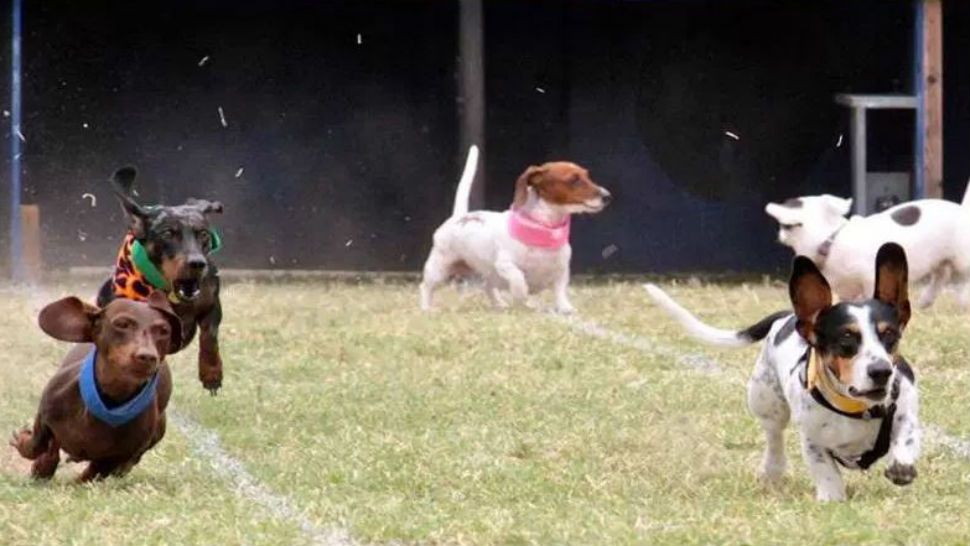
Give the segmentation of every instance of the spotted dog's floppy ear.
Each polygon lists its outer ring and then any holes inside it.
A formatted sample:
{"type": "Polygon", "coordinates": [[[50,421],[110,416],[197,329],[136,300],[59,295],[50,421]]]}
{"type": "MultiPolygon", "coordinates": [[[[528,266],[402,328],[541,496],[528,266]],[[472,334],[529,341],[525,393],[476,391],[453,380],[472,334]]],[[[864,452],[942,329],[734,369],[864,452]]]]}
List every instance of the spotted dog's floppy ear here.
{"type": "Polygon", "coordinates": [[[873,298],[895,307],[900,329],[904,329],[911,316],[911,307],[908,296],[908,265],[905,250],[899,245],[891,242],[882,245],[878,251],[876,259],[875,285],[873,298]]]}
{"type": "Polygon", "coordinates": [[[94,342],[94,336],[95,324],[101,312],[99,308],[81,301],[78,297],[70,296],[54,302],[44,307],[40,313],[38,319],[39,326],[48,335],[58,340],[79,343],[94,342]]]}
{"type": "Polygon", "coordinates": [[[543,167],[537,166],[529,166],[519,177],[516,182],[515,187],[514,199],[512,204],[513,208],[518,208],[526,204],[528,196],[528,187],[534,184],[533,179],[544,172],[543,167]]]}
{"type": "Polygon", "coordinates": [[[812,260],[804,256],[797,256],[793,261],[789,287],[790,299],[797,318],[797,329],[804,339],[810,343],[815,342],[814,326],[819,313],[832,306],[832,293],[829,285],[812,260]]]}
{"type": "Polygon", "coordinates": [[[223,203],[216,201],[211,201],[203,199],[190,198],[186,201],[186,205],[197,209],[203,214],[216,213],[221,214],[223,211],[223,203]]]}
{"type": "Polygon", "coordinates": [[[136,238],[141,239],[145,237],[147,231],[148,221],[151,214],[148,209],[138,204],[132,197],[132,187],[138,171],[132,166],[125,166],[115,171],[111,178],[114,191],[119,200],[125,213],[129,220],[129,228],[136,238]]]}

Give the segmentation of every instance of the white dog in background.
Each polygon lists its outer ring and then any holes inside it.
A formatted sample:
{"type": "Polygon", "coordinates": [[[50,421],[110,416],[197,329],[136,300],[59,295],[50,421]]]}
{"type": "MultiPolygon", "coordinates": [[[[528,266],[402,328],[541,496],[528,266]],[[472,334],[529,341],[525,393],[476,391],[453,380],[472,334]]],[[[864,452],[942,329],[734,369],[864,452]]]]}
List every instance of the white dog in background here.
{"type": "Polygon", "coordinates": [[[809,196],[791,199],[781,203],[769,203],[764,210],[779,222],[779,242],[794,249],[795,254],[810,257],[829,281],[834,292],[843,299],[858,300],[872,294],[874,281],[873,263],[878,250],[885,242],[895,242],[901,245],[909,259],[910,278],[914,280],[928,280],[929,284],[917,302],[920,307],[931,305],[944,285],[951,280],[963,286],[960,295],[960,304],[967,307],[970,276],[970,187],[961,204],[938,199],[923,199],[897,205],[883,212],[866,217],[856,216],[845,218],[851,208],[852,200],[829,195],[809,196]]]}
{"type": "Polygon", "coordinates": [[[569,243],[571,214],[600,212],[612,199],[609,192],[592,181],[587,170],[571,162],[552,162],[528,167],[516,181],[513,205],[506,211],[468,211],[468,200],[477,165],[478,149],[472,145],[457,191],[451,216],[434,232],[432,249],[424,267],[420,291],[420,302],[422,310],[431,310],[434,290],[451,278],[473,274],[483,278],[485,291],[496,306],[503,307],[507,305],[499,291],[507,289],[517,303],[526,303],[529,295],[551,287],[555,296],[555,307],[558,312],[569,313],[574,311],[567,294],[570,272],[571,247],[569,243]]]}

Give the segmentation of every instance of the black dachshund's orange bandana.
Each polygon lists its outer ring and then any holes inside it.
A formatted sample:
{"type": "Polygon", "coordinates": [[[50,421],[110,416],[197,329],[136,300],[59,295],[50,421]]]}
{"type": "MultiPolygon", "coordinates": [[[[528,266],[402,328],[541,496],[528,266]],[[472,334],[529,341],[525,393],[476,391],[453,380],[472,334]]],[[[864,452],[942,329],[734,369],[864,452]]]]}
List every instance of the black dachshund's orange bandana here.
{"type": "Polygon", "coordinates": [[[113,290],[116,297],[139,301],[145,301],[154,289],[162,290],[169,294],[168,284],[159,270],[148,258],[144,248],[132,233],[128,233],[119,251],[114,272],[113,290]]]}

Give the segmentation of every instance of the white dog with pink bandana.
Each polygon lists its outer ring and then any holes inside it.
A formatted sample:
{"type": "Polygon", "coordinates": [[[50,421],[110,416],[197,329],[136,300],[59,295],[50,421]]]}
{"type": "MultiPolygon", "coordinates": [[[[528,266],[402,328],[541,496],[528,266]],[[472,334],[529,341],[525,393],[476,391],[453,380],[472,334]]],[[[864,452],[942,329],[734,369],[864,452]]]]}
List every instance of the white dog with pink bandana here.
{"type": "Polygon", "coordinates": [[[507,289],[516,303],[529,304],[528,296],[553,287],[556,311],[563,313],[575,312],[567,293],[569,279],[571,248],[569,241],[571,215],[578,213],[597,213],[611,201],[611,194],[591,180],[587,170],[571,162],[553,162],[527,168],[516,182],[514,202],[508,211],[468,211],[468,200],[477,165],[478,149],[472,145],[456,194],[452,215],[434,232],[432,249],[424,266],[422,282],[420,286],[420,302],[422,310],[431,310],[434,290],[448,280],[474,273],[483,279],[486,293],[497,307],[507,307],[501,291],[507,289]]]}

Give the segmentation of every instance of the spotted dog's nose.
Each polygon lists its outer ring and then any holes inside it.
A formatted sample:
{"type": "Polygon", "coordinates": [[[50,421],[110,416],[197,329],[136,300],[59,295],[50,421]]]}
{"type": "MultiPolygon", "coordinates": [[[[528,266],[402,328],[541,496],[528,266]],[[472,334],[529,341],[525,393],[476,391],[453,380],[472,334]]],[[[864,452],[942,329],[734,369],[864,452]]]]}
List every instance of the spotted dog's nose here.
{"type": "Polygon", "coordinates": [[[881,386],[886,384],[892,374],[892,367],[890,363],[886,361],[880,361],[870,365],[867,369],[867,374],[875,384],[881,386]]]}

